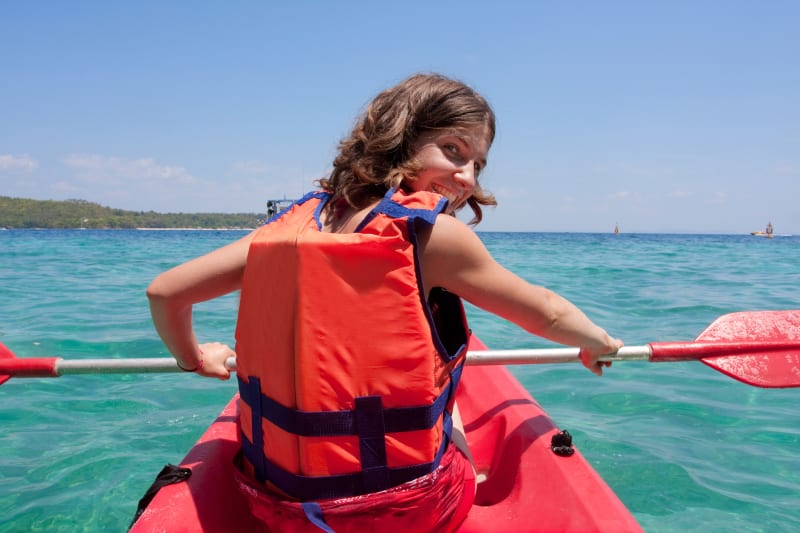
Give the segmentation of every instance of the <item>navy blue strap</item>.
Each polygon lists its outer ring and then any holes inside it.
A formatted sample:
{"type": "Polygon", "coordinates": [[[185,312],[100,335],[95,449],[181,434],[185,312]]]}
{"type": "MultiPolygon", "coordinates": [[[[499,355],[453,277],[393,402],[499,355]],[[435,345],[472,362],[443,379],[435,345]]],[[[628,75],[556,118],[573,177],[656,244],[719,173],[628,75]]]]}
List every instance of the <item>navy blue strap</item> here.
{"type": "MultiPolygon", "coordinates": [[[[443,212],[447,206],[448,200],[442,197],[433,209],[415,209],[406,207],[394,201],[392,198],[397,191],[397,187],[388,190],[381,201],[373,210],[370,214],[373,218],[376,214],[382,213],[394,218],[402,218],[407,217],[410,222],[416,223],[421,222],[429,226],[434,224],[437,215],[443,212]]],[[[363,220],[360,226],[364,226],[365,222],[363,220]]]]}
{"type": "Polygon", "coordinates": [[[309,521],[323,531],[327,533],[335,533],[325,521],[324,519],[323,512],[319,504],[315,502],[303,502],[301,505],[304,512],[309,521]]]}
{"type": "Polygon", "coordinates": [[[386,434],[384,420],[384,412],[380,395],[355,398],[355,405],[356,425],[359,437],[360,455],[364,488],[367,492],[373,492],[381,490],[389,485],[390,481],[388,472],[385,439],[386,434]]]}
{"type": "MultiPolygon", "coordinates": [[[[246,383],[243,378],[238,377],[241,400],[254,411],[258,410],[262,416],[275,425],[288,432],[299,436],[322,437],[357,435],[357,410],[329,411],[301,411],[289,408],[261,393],[260,381],[252,376],[246,383]]],[[[463,366],[459,365],[453,372],[451,377],[451,386],[443,391],[432,404],[425,406],[383,409],[383,420],[386,433],[391,433],[430,429],[436,424],[449,402],[450,396],[455,390],[452,382],[457,383],[463,366]]]]}
{"type": "Polygon", "coordinates": [[[444,426],[447,433],[433,461],[428,463],[404,467],[386,469],[388,481],[386,486],[378,489],[367,488],[362,472],[327,476],[305,476],[291,473],[265,458],[263,464],[265,469],[259,469],[251,458],[264,456],[262,448],[258,448],[241,434],[243,456],[253,464],[255,472],[255,479],[263,483],[268,481],[290,496],[302,501],[312,501],[333,498],[340,498],[361,495],[397,486],[430,473],[438,467],[450,441],[449,435],[452,428],[452,418],[446,414],[444,426]]]}
{"type": "MultiPolygon", "coordinates": [[[[263,416],[260,402],[250,403],[245,401],[251,410],[251,428],[253,440],[251,444],[252,448],[257,450],[261,453],[253,454],[249,454],[245,453],[245,455],[251,462],[256,473],[256,478],[263,483],[266,478],[258,476],[267,470],[267,460],[263,450],[263,430],[261,421],[263,416]]],[[[259,378],[250,376],[250,380],[249,387],[260,389],[261,387],[259,378]]],[[[242,389],[240,379],[240,398],[242,389]]]]}
{"type": "MultiPolygon", "coordinates": [[[[452,417],[444,408],[454,396],[464,365],[459,365],[451,372],[449,385],[431,406],[406,408],[383,409],[380,396],[356,397],[356,408],[351,411],[327,412],[305,412],[292,410],[281,406],[279,418],[287,424],[308,429],[307,423],[318,422],[328,431],[333,425],[337,431],[348,427],[349,432],[335,435],[359,435],[362,470],[354,473],[328,476],[303,476],[289,472],[270,461],[263,452],[262,417],[267,417],[263,399],[269,400],[268,405],[278,404],[261,393],[259,378],[249,377],[249,384],[239,379],[241,400],[251,406],[253,441],[241,434],[243,456],[253,465],[256,480],[263,483],[268,480],[290,496],[305,501],[360,495],[387,489],[426,475],[437,468],[446,449],[450,442],[453,424],[452,417]],[[394,432],[421,429],[420,424],[430,428],[427,418],[437,412],[434,422],[442,415],[444,437],[432,462],[399,468],[388,468],[385,444],[385,434],[394,432]],[[396,426],[412,428],[401,430],[387,423],[392,417],[396,426]],[[423,421],[412,417],[424,415],[423,421]],[[305,415],[314,415],[306,420],[305,415]]],[[[310,436],[326,436],[332,434],[316,431],[310,436]]]]}

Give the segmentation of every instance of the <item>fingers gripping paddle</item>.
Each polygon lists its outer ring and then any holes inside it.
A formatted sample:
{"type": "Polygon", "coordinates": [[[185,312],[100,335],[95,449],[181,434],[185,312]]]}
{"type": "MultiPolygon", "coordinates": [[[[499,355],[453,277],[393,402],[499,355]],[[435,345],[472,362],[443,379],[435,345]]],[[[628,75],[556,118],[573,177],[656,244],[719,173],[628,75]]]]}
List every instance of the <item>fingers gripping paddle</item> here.
{"type": "MultiPolygon", "coordinates": [[[[759,387],[780,388],[800,386],[800,310],[779,311],[740,312],[723,315],[706,328],[693,342],[656,342],[641,346],[624,347],[616,353],[601,357],[601,361],[633,361],[668,362],[699,360],[714,369],[742,382],[759,387]]],[[[173,358],[111,359],[88,359],[66,360],[57,357],[39,358],[18,358],[0,343],[0,385],[12,377],[56,377],[68,374],[153,372],[181,372],[173,358]]],[[[579,351],[576,347],[528,350],[470,351],[467,356],[467,365],[506,364],[542,364],[580,362],[579,351]]],[[[228,359],[228,368],[235,369],[235,360],[228,359]]]]}

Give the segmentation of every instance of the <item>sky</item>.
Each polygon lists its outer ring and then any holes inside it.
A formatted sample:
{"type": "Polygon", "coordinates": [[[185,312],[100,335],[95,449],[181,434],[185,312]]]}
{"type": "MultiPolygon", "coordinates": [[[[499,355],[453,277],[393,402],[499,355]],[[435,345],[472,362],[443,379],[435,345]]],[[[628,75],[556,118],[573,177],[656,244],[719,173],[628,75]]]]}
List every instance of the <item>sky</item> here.
{"type": "Polygon", "coordinates": [[[267,199],[298,198],[329,170],[339,140],[348,134],[360,112],[378,92],[417,72],[438,72],[465,82],[485,96],[497,114],[498,131],[481,184],[496,195],[499,206],[486,212],[478,231],[611,232],[617,224],[623,233],[748,233],[773,223],[776,234],[800,234],[800,2],[774,0],[566,1],[335,1],[117,2],[0,0],[0,196],[48,200],[81,199],[120,209],[167,212],[264,212],[267,199]]]}

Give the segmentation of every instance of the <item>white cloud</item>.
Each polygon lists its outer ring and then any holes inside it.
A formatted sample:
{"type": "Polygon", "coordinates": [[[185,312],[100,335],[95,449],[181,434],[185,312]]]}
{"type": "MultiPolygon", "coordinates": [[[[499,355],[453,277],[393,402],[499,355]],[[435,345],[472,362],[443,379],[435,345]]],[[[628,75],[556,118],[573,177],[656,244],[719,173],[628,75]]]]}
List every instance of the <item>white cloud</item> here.
{"type": "Polygon", "coordinates": [[[84,181],[92,183],[120,184],[132,179],[148,181],[151,185],[176,184],[188,185],[197,181],[184,167],[159,164],[152,158],[131,159],[93,154],[69,154],[63,158],[63,163],[67,166],[77,170],[77,176],[84,181]]]}
{"type": "Polygon", "coordinates": [[[623,201],[631,203],[638,202],[647,201],[648,195],[647,193],[643,193],[636,191],[617,191],[608,195],[608,199],[623,201]]]}
{"type": "Polygon", "coordinates": [[[727,203],[728,197],[728,193],[719,191],[721,192],[716,192],[708,199],[706,201],[707,204],[722,204],[727,203]]]}
{"type": "Polygon", "coordinates": [[[38,162],[27,154],[16,155],[8,154],[0,154],[0,171],[14,171],[31,172],[38,167],[38,162]]]}
{"type": "Polygon", "coordinates": [[[676,190],[669,193],[668,196],[672,198],[685,198],[691,196],[692,193],[682,190],[676,190]]]}
{"type": "Polygon", "coordinates": [[[232,164],[232,171],[234,174],[245,175],[265,175],[272,169],[269,165],[263,162],[255,160],[247,160],[245,161],[238,161],[232,164]]]}
{"type": "Polygon", "coordinates": [[[627,199],[632,197],[636,194],[629,191],[618,191],[611,194],[610,197],[616,199],[627,199]]]}
{"type": "Polygon", "coordinates": [[[782,165],[783,166],[778,166],[774,168],[774,173],[781,175],[796,175],[800,174],[800,166],[782,165]]]}
{"type": "MultiPolygon", "coordinates": [[[[308,190],[308,179],[289,169],[276,168],[255,160],[244,160],[230,167],[224,175],[205,175],[201,172],[195,175],[182,166],[166,164],[151,157],[128,158],[87,153],[72,153],[62,157],[61,162],[68,175],[46,184],[46,195],[59,198],[80,198],[116,208],[132,210],[152,210],[162,212],[263,212],[266,200],[272,198],[297,197],[308,190]],[[282,178],[269,178],[270,174],[276,174],[282,178]],[[233,168],[238,168],[240,172],[232,174],[233,168]]],[[[43,194],[41,190],[34,194],[26,192],[23,196],[38,197],[43,194]]]]}

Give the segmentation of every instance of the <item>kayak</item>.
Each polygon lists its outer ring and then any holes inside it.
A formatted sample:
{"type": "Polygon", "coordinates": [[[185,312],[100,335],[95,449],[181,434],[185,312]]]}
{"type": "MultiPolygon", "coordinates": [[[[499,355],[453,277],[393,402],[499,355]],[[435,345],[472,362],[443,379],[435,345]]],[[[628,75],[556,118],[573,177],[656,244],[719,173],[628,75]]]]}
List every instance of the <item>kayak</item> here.
{"type": "MultiPolygon", "coordinates": [[[[485,478],[478,486],[475,502],[467,518],[458,531],[468,533],[541,531],[560,532],[639,532],[643,531],[627,508],[575,447],[570,444],[541,407],[503,365],[466,366],[456,396],[479,479],[485,478]]],[[[139,517],[130,531],[134,533],[169,532],[199,532],[208,533],[259,530],[237,486],[234,476],[234,457],[239,451],[237,436],[238,395],[235,395],[219,416],[186,455],[179,466],[192,470],[188,479],[161,487],[139,517]]],[[[485,346],[473,336],[470,350],[486,350],[485,346]]]]}

